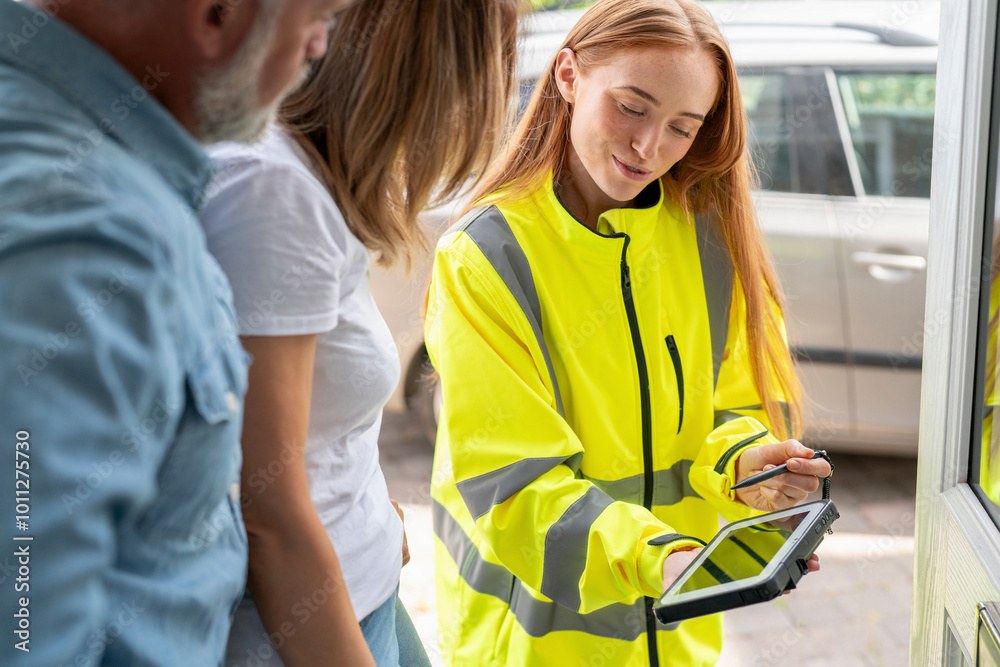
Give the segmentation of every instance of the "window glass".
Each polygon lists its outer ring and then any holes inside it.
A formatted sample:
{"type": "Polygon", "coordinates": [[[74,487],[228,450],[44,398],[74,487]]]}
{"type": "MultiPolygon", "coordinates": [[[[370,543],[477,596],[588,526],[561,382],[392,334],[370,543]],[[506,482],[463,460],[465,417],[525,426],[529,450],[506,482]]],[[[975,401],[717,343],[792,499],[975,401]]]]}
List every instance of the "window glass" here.
{"type": "Polygon", "coordinates": [[[754,75],[742,75],[739,81],[746,111],[750,121],[749,148],[758,169],[762,189],[769,190],[793,192],[791,173],[790,138],[782,125],[789,102],[786,76],[777,74],[754,75]]]}
{"type": "Polygon", "coordinates": [[[998,133],[1000,126],[1000,71],[995,64],[989,157],[987,171],[987,187],[983,236],[984,240],[981,274],[973,284],[985,286],[979,292],[980,301],[979,338],[977,357],[976,396],[981,397],[976,403],[972,445],[970,449],[970,484],[1000,527],[1000,386],[997,363],[1000,358],[1000,261],[1000,153],[998,149],[998,133]]]}
{"type": "Polygon", "coordinates": [[[853,195],[854,191],[849,172],[844,148],[823,69],[815,68],[794,68],[794,70],[742,71],[738,78],[749,123],[748,147],[760,174],[761,188],[771,191],[823,195],[853,195]]]}
{"type": "MultiPolygon", "coordinates": [[[[992,211],[984,230],[984,237],[993,241],[985,245],[983,267],[988,267],[989,273],[983,276],[983,283],[989,287],[984,293],[980,321],[986,325],[980,327],[981,333],[985,328],[985,349],[979,352],[980,366],[983,370],[979,377],[982,400],[981,436],[973,442],[970,466],[970,483],[987,505],[994,505],[993,516],[997,518],[997,507],[1000,503],[1000,384],[997,377],[997,362],[1000,349],[1000,246],[1000,227],[997,223],[998,210],[997,203],[1000,193],[995,190],[988,210],[992,211]]],[[[994,144],[990,182],[993,188],[997,188],[997,177],[998,170],[996,146],[994,144]]],[[[996,119],[994,119],[994,133],[996,130],[996,119]]]]}
{"type": "Polygon", "coordinates": [[[519,120],[526,110],[532,94],[537,83],[537,79],[524,78],[519,80],[518,85],[518,94],[514,103],[516,106],[516,119],[519,120]]]}
{"type": "Polygon", "coordinates": [[[845,114],[865,191],[870,195],[928,198],[930,193],[931,155],[935,85],[935,72],[864,72],[860,73],[839,73],[837,77],[845,114]]]}
{"type": "Polygon", "coordinates": [[[997,413],[1000,409],[1000,387],[997,382],[997,355],[999,342],[998,337],[998,315],[1000,315],[1000,276],[998,276],[998,251],[1000,251],[1000,236],[994,236],[990,251],[992,266],[989,282],[990,288],[987,314],[986,339],[982,433],[979,447],[973,447],[974,452],[971,468],[973,472],[971,483],[979,487],[981,496],[994,504],[1000,504],[1000,424],[997,413]]]}

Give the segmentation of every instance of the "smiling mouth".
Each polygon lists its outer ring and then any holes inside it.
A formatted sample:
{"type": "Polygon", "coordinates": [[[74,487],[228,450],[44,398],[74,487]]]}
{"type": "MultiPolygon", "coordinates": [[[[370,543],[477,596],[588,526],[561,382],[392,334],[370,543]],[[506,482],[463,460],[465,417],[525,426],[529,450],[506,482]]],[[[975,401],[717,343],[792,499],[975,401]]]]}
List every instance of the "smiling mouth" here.
{"type": "Polygon", "coordinates": [[[641,170],[630,165],[613,156],[615,161],[620,167],[629,172],[638,176],[644,176],[649,174],[650,172],[641,170]]]}

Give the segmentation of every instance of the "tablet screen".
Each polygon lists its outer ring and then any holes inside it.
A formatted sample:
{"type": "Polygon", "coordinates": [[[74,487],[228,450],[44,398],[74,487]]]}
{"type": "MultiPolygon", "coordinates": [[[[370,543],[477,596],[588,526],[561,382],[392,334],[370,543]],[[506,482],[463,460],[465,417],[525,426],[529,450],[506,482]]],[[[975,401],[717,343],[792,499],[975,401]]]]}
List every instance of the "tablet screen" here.
{"type": "Polygon", "coordinates": [[[773,599],[794,585],[806,571],[806,559],[815,551],[830,523],[840,516],[831,500],[823,500],[736,522],[723,528],[687,567],[660,598],[653,610],[660,622],[670,624],[699,616],[773,599]]]}
{"type": "Polygon", "coordinates": [[[684,594],[723,584],[759,576],[782,547],[809,511],[805,510],[785,517],[780,520],[737,528],[729,532],[725,538],[717,543],[702,564],[690,574],[679,588],[670,592],[677,594],[684,594]]]}

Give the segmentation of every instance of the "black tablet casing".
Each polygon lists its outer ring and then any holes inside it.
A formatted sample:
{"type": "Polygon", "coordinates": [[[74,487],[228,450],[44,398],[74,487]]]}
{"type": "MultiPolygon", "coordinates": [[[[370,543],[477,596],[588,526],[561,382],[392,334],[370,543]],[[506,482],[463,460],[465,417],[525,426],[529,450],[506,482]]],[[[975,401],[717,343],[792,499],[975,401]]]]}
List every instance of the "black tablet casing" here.
{"type": "MultiPolygon", "coordinates": [[[[782,566],[778,567],[769,578],[753,586],[721,593],[708,597],[654,607],[654,612],[661,623],[670,624],[688,619],[774,599],[787,590],[793,589],[807,570],[806,562],[822,541],[831,524],[840,516],[833,502],[829,500],[814,501],[827,505],[812,517],[804,535],[791,549],[783,561],[782,566]]],[[[719,539],[718,534],[705,548],[710,549],[719,539]]],[[[769,515],[755,516],[755,521],[766,520],[769,515]]],[[[796,508],[801,509],[815,503],[809,503],[796,508]]]]}

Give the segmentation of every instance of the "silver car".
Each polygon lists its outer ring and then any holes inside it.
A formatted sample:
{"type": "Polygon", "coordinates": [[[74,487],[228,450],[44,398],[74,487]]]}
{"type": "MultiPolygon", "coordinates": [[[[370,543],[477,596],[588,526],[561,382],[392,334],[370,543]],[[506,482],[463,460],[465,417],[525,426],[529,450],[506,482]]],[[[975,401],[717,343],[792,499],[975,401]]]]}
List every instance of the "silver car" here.
{"type": "MultiPolygon", "coordinates": [[[[759,216],[785,291],[788,334],[807,396],[807,444],[844,450],[915,455],[917,442],[934,101],[938,3],[910,2],[785,3],[779,2],[707,3],[729,40],[737,65],[751,132],[751,149],[760,170],[759,216]]],[[[436,424],[438,395],[422,340],[421,306],[428,279],[429,257],[409,275],[372,271],[374,294],[398,342],[405,374],[390,408],[412,410],[431,436],[436,424]]],[[[528,18],[520,49],[519,76],[524,97],[583,10],[540,12],[528,18]]],[[[425,219],[433,239],[449,226],[456,205],[431,212],[425,219]]]]}

